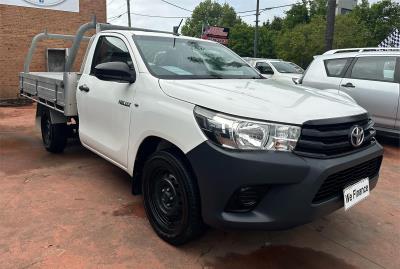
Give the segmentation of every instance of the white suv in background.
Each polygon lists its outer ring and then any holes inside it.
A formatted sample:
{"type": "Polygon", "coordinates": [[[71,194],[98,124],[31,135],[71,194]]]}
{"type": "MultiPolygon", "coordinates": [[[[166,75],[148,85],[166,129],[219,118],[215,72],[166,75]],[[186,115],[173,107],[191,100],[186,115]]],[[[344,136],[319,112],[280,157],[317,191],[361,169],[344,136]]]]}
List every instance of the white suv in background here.
{"type": "Polygon", "coordinates": [[[275,80],[288,82],[292,83],[297,80],[301,78],[303,73],[304,73],[304,69],[294,63],[281,60],[282,59],[273,59],[253,58],[245,57],[244,59],[253,67],[255,67],[264,77],[273,79],[275,80]]]}
{"type": "Polygon", "coordinates": [[[316,56],[313,62],[311,63],[300,82],[302,85],[322,89],[337,89],[339,94],[349,95],[360,105],[368,110],[376,124],[375,127],[381,134],[394,137],[400,137],[400,112],[399,108],[400,84],[400,48],[364,48],[362,49],[345,49],[329,51],[320,56],[316,56]]]}

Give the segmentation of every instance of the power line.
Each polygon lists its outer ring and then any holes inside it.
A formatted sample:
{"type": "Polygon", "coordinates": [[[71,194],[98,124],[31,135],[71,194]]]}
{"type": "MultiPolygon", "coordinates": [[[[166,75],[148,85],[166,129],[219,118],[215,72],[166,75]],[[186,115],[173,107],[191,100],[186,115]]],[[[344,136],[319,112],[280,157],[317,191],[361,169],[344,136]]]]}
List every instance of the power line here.
{"type": "Polygon", "coordinates": [[[292,6],[297,4],[287,4],[285,5],[281,5],[279,6],[267,7],[260,10],[263,11],[275,9],[280,8],[292,6]]]}
{"type": "MultiPolygon", "coordinates": [[[[235,12],[238,14],[245,13],[254,12],[257,10],[248,10],[246,11],[241,11],[235,12]]],[[[253,15],[255,15],[254,13],[253,15]]]]}
{"type": "Polygon", "coordinates": [[[109,22],[114,21],[114,20],[119,18],[124,15],[128,13],[127,11],[124,12],[118,15],[108,18],[107,19],[109,22]]]}
{"type": "Polygon", "coordinates": [[[111,0],[107,5],[111,5],[115,0],[111,0]]]}
{"type": "Polygon", "coordinates": [[[144,14],[131,12],[132,15],[142,16],[147,17],[162,18],[166,18],[173,19],[171,18],[175,19],[180,18],[182,19],[189,18],[191,17],[179,16],[162,16],[156,15],[144,14]]]}
{"type": "MultiPolygon", "coordinates": [[[[132,12],[129,14],[133,15],[147,17],[158,18],[175,19],[184,19],[189,18],[191,17],[179,16],[165,16],[155,15],[145,14],[132,12]]],[[[115,20],[121,17],[126,14],[127,14],[127,11],[126,11],[122,13],[116,16],[115,16],[108,18],[109,23],[110,22],[115,20]]]]}
{"type": "Polygon", "coordinates": [[[252,16],[255,16],[257,14],[249,14],[245,15],[239,15],[240,18],[252,16]]]}
{"type": "MultiPolygon", "coordinates": [[[[165,16],[155,15],[145,14],[132,12],[129,14],[133,15],[147,17],[157,18],[176,19],[182,18],[183,19],[189,18],[191,17],[185,16],[165,16]]],[[[274,9],[291,6],[296,5],[294,4],[288,4],[286,5],[274,6],[270,7],[266,7],[259,10],[259,13],[269,10],[274,9]]],[[[114,16],[113,16],[109,18],[108,19],[109,22],[113,21],[119,18],[128,13],[127,11],[126,11],[118,15],[114,16]]],[[[161,1],[181,9],[191,12],[194,12],[164,0],[161,0],[161,1]]],[[[256,12],[256,10],[250,10],[246,11],[242,11],[237,12],[235,13],[240,14],[252,12],[256,12]]],[[[245,15],[241,15],[238,17],[245,17],[254,16],[257,14],[249,14],[245,15]]]]}
{"type": "Polygon", "coordinates": [[[163,2],[170,5],[180,9],[183,10],[190,12],[193,12],[193,10],[185,9],[187,8],[182,7],[170,2],[164,0],[160,0],[163,2]]]}
{"type": "MultiPolygon", "coordinates": [[[[275,9],[279,8],[292,6],[296,4],[287,4],[285,5],[275,6],[263,8],[260,9],[260,13],[261,12],[268,10],[275,9]]],[[[254,12],[258,11],[254,9],[254,10],[241,11],[235,12],[238,14],[253,12],[254,12]]],[[[254,13],[253,15],[255,15],[254,13]]]]}

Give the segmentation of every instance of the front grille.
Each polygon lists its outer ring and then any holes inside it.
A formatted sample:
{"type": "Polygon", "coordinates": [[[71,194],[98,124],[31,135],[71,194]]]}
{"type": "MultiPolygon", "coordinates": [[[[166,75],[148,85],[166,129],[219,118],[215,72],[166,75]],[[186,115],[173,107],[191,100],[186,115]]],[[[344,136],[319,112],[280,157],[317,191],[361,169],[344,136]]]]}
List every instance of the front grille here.
{"type": "Polygon", "coordinates": [[[324,123],[323,121],[307,122],[302,126],[302,131],[294,152],[301,155],[318,158],[331,158],[351,153],[369,146],[375,141],[375,131],[373,127],[374,122],[365,115],[352,120],[343,119],[342,123],[340,119],[336,119],[334,123],[324,123]],[[362,127],[365,135],[364,142],[358,147],[353,146],[350,141],[350,132],[355,125],[362,127]]]}
{"type": "Polygon", "coordinates": [[[324,182],[315,196],[312,202],[316,204],[320,203],[325,201],[342,195],[343,189],[349,185],[367,177],[371,179],[372,178],[378,175],[380,167],[382,160],[382,156],[376,158],[360,164],[351,168],[338,172],[329,176],[324,182]]]}

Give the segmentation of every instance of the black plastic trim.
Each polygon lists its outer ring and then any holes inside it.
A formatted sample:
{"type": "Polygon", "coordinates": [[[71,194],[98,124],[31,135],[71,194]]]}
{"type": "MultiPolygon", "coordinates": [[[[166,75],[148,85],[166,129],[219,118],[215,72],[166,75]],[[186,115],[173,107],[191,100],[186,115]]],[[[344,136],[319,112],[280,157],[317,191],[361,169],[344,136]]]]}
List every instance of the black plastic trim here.
{"type": "MultiPolygon", "coordinates": [[[[344,157],[328,159],[320,159],[303,157],[289,152],[273,152],[269,151],[259,152],[250,151],[245,152],[229,151],[216,146],[207,140],[190,151],[186,155],[190,163],[198,183],[202,205],[202,215],[204,222],[213,227],[226,228],[276,230],[289,228],[309,222],[316,218],[330,213],[342,207],[344,203],[340,197],[336,197],[315,206],[312,201],[325,179],[331,175],[383,155],[383,148],[377,143],[358,152],[354,152],[344,157]],[[235,213],[225,211],[227,203],[237,189],[243,186],[256,186],[259,185],[268,185],[268,190],[257,206],[249,212],[235,213]]],[[[377,182],[378,176],[370,179],[370,188],[374,188],[377,182]]]]}
{"type": "Polygon", "coordinates": [[[326,119],[310,120],[303,123],[303,125],[313,125],[311,126],[325,125],[344,124],[352,122],[361,121],[369,118],[369,114],[368,113],[364,113],[362,114],[349,116],[345,117],[341,117],[326,119]]]}

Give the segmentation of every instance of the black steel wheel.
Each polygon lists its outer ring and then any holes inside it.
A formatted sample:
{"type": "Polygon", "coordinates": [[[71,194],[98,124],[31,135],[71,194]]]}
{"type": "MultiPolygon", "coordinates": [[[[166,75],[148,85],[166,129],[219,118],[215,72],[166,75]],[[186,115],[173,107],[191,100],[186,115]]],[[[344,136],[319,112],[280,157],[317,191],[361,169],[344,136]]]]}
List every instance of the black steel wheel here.
{"type": "Polygon", "coordinates": [[[203,224],[201,216],[200,200],[196,181],[184,161],[182,156],[178,153],[173,151],[158,151],[145,164],[142,187],[143,189],[143,196],[146,213],[153,228],[160,237],[167,242],[173,245],[178,245],[183,244],[201,234],[203,230],[203,224]]]}
{"type": "Polygon", "coordinates": [[[60,153],[64,151],[67,141],[68,134],[67,133],[67,126],[65,123],[55,124],[52,123],[49,111],[48,110],[43,113],[41,120],[41,129],[43,144],[47,151],[54,153],[60,153]]]}

